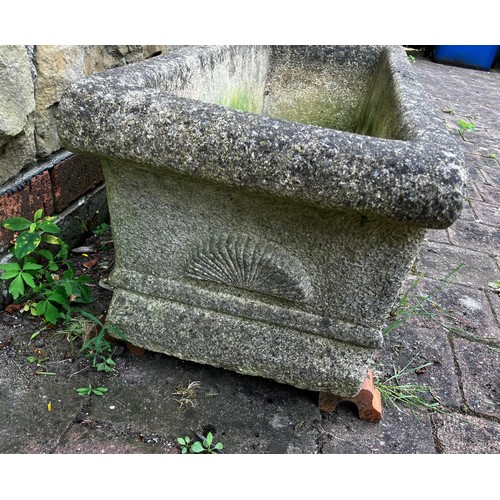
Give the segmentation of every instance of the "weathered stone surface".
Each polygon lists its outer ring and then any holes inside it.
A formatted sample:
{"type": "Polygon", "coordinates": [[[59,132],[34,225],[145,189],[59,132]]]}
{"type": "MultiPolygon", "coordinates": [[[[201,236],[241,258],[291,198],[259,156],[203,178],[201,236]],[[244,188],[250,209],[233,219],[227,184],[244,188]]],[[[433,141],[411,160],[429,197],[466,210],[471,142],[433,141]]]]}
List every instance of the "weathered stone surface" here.
{"type": "Polygon", "coordinates": [[[425,239],[427,241],[437,242],[440,243],[449,244],[450,242],[448,236],[447,230],[439,229],[431,229],[427,231],[425,239]]]}
{"type": "Polygon", "coordinates": [[[479,202],[480,201],[475,201],[471,203],[474,210],[477,216],[478,220],[484,224],[489,225],[500,228],[500,209],[495,204],[479,202]]]}
{"type": "Polygon", "coordinates": [[[34,130],[33,125],[35,103],[33,93],[33,82],[31,74],[31,64],[24,46],[18,45],[0,46],[0,185],[19,172],[25,164],[33,160],[35,156],[34,130]]]}
{"type": "Polygon", "coordinates": [[[34,60],[37,72],[37,76],[35,89],[36,95],[36,129],[37,155],[44,157],[61,148],[58,135],[55,115],[58,103],[64,91],[75,81],[87,75],[117,66],[123,65],[149,57],[153,53],[165,50],[165,46],[115,46],[93,45],[37,45],[34,52],[34,60]]]}
{"type": "Polygon", "coordinates": [[[37,151],[38,155],[44,157],[57,150],[61,147],[59,142],[54,114],[56,109],[56,105],[60,99],[62,94],[71,83],[84,76],[84,63],[87,47],[80,45],[37,45],[35,51],[35,63],[37,70],[37,78],[35,86],[36,98],[36,131],[37,151]]]}
{"type": "Polygon", "coordinates": [[[465,193],[465,175],[461,154],[427,102],[401,47],[188,47],[127,68],[118,68],[78,82],[61,99],[59,132],[66,148],[103,157],[118,262],[113,277],[115,292],[108,319],[124,330],[133,345],[254,375],[260,375],[303,388],[353,397],[366,377],[373,348],[382,344],[380,329],[428,227],[445,228],[459,216],[465,193]],[[337,94],[351,97],[342,109],[337,94]]]}
{"type": "MultiPolygon", "coordinates": [[[[251,113],[242,113],[214,105],[222,101],[241,107],[246,102],[255,102],[250,107],[260,111],[267,62],[266,49],[251,49],[247,64],[239,75],[229,77],[231,58],[242,57],[236,48],[206,48],[204,58],[217,69],[207,73],[196,54],[201,49],[189,48],[136,65],[132,71],[123,68],[83,81],[68,92],[61,118],[61,132],[67,145],[74,149],[102,154],[124,158],[221,182],[234,186],[292,197],[324,207],[344,207],[415,222],[431,227],[447,227],[459,214],[463,203],[465,174],[461,156],[439,119],[433,113],[411,71],[396,55],[397,50],[386,52],[367,51],[358,64],[368,64],[365,60],[380,58],[381,86],[387,72],[398,74],[393,91],[404,95],[402,108],[391,116],[395,137],[406,140],[390,141],[318,127],[275,120],[251,113]],[[91,117],[76,106],[68,109],[76,101],[94,110],[91,117]],[[142,127],[132,127],[132,116],[135,123],[141,123],[142,127]],[[221,161],[233,167],[221,169],[221,161]],[[162,140],[154,140],[161,130],[162,140]],[[241,89],[246,80],[249,89],[241,89]],[[181,156],[172,152],[183,151],[181,156]]],[[[375,89],[370,95],[376,95],[378,76],[372,75],[375,89]]],[[[368,114],[374,104],[369,101],[365,105],[368,114]]],[[[326,59],[329,64],[343,64],[333,58],[333,62],[326,59]]]]}
{"type": "Polygon", "coordinates": [[[2,146],[11,139],[20,133],[26,126],[28,117],[34,109],[33,88],[28,57],[24,46],[15,46],[0,46],[0,146],[2,146]]]}

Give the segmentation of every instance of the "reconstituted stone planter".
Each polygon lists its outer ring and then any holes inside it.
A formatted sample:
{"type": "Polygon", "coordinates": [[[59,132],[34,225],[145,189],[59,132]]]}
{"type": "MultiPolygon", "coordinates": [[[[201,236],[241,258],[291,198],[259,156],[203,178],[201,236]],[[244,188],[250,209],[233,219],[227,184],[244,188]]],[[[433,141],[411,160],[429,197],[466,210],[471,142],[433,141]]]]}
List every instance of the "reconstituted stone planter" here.
{"type": "Polygon", "coordinates": [[[80,80],[64,96],[59,107],[59,135],[68,150],[99,156],[103,162],[117,259],[111,280],[115,290],[107,320],[123,330],[131,344],[182,358],[268,378],[306,389],[346,396],[355,395],[366,378],[373,350],[382,345],[381,329],[428,228],[446,228],[459,216],[465,193],[465,172],[460,152],[424,94],[401,47],[361,46],[305,47],[213,46],[179,48],[166,55],[80,80]]]}

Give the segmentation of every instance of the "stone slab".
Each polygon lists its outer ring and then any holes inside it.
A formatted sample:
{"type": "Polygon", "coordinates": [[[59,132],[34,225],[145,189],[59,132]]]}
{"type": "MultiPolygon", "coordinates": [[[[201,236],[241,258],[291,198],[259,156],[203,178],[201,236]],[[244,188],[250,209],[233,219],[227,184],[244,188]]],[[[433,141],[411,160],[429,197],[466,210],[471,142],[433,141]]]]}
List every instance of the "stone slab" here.
{"type": "Polygon", "coordinates": [[[437,397],[444,407],[458,409],[463,402],[460,387],[459,379],[456,372],[454,362],[454,355],[449,342],[447,332],[437,326],[431,329],[412,326],[412,319],[407,324],[394,330],[385,338],[385,349],[376,356],[379,364],[379,379],[385,379],[394,374],[394,367],[401,370],[408,366],[405,375],[401,377],[400,383],[405,383],[429,387],[428,393],[422,396],[428,401],[433,403],[437,397]],[[428,363],[432,364],[417,372],[413,369],[428,363]]]}
{"type": "Polygon", "coordinates": [[[450,244],[450,241],[448,235],[447,230],[432,230],[432,229],[427,231],[426,236],[426,240],[429,241],[437,242],[439,243],[450,244]]]}
{"type": "Polygon", "coordinates": [[[471,201],[471,205],[477,217],[478,221],[484,224],[492,226],[500,230],[500,208],[495,204],[487,203],[474,200],[471,201]]]}
{"type": "Polygon", "coordinates": [[[0,416],[2,423],[0,430],[0,453],[51,453],[85,402],[75,393],[75,385],[83,380],[76,375],[69,384],[67,379],[75,369],[69,362],[52,365],[48,361],[40,371],[55,372],[56,376],[46,375],[36,375],[33,367],[21,369],[22,362],[18,359],[35,353],[27,351],[20,354],[0,350],[0,416]],[[47,409],[51,401],[51,411],[47,409]],[[50,382],[45,378],[50,377],[50,382]]]}
{"type": "Polygon", "coordinates": [[[484,201],[491,204],[497,204],[500,197],[500,185],[496,184],[486,184],[476,183],[476,187],[484,201]]]}
{"type": "Polygon", "coordinates": [[[477,222],[466,222],[458,220],[453,226],[448,229],[451,241],[454,245],[475,250],[481,252],[494,256],[500,255],[500,232],[497,228],[477,222]]]}
{"type": "Polygon", "coordinates": [[[4,184],[11,177],[17,174],[26,164],[31,162],[35,159],[34,115],[35,103],[33,93],[33,82],[31,72],[31,64],[25,46],[21,45],[1,45],[0,50],[0,185],[4,184]]]}
{"type": "Polygon", "coordinates": [[[173,441],[166,443],[160,437],[152,435],[145,435],[139,432],[134,437],[125,432],[115,431],[104,423],[95,423],[91,422],[88,424],[74,424],[61,438],[58,444],[53,451],[54,454],[170,454],[174,454],[181,453],[173,441]]]}
{"type": "MultiPolygon", "coordinates": [[[[416,292],[424,296],[432,295],[432,301],[436,304],[433,306],[427,301],[427,311],[436,313],[436,317],[442,324],[439,328],[457,329],[457,335],[471,336],[480,340],[487,340],[496,342],[500,341],[500,331],[488,297],[485,291],[458,284],[436,281],[430,278],[426,280],[421,279],[416,288],[416,292]]],[[[435,320],[422,316],[415,316],[412,321],[417,327],[433,328],[438,324],[435,320]]]]}
{"type": "Polygon", "coordinates": [[[456,359],[460,370],[464,394],[467,406],[472,410],[478,414],[487,415],[500,419],[500,347],[493,347],[459,338],[454,339],[456,359]]]}
{"type": "Polygon", "coordinates": [[[257,377],[248,377],[224,370],[180,360],[160,354],[147,352],[141,357],[134,357],[126,353],[117,365],[118,377],[109,381],[109,397],[95,402],[87,417],[90,422],[109,423],[116,432],[120,431],[135,435],[139,433],[162,437],[174,443],[179,436],[194,436],[192,429],[201,432],[212,432],[216,440],[223,443],[226,453],[234,454],[263,453],[313,453],[317,451],[314,426],[321,419],[317,403],[318,394],[300,390],[257,377]],[[200,382],[199,388],[183,403],[183,396],[177,393],[193,382],[200,382]]]}
{"type": "Polygon", "coordinates": [[[414,414],[408,413],[401,413],[393,408],[384,408],[383,420],[376,425],[352,418],[357,410],[353,409],[354,403],[341,403],[336,412],[323,417],[318,440],[321,453],[326,454],[431,454],[435,453],[434,440],[430,423],[430,417],[425,411],[414,414]]]}
{"type": "Polygon", "coordinates": [[[418,272],[435,279],[444,279],[445,275],[443,275],[444,269],[447,268],[449,272],[463,264],[459,271],[454,274],[450,277],[449,282],[470,286],[479,289],[487,289],[488,285],[485,281],[485,276],[494,276],[496,272],[496,266],[494,258],[484,253],[473,250],[469,250],[458,246],[453,246],[429,241],[423,244],[419,252],[416,268],[418,272]]]}
{"type": "Polygon", "coordinates": [[[432,420],[435,430],[440,453],[449,454],[496,454],[500,453],[500,423],[468,415],[445,415],[437,414],[432,416],[432,420]]]}

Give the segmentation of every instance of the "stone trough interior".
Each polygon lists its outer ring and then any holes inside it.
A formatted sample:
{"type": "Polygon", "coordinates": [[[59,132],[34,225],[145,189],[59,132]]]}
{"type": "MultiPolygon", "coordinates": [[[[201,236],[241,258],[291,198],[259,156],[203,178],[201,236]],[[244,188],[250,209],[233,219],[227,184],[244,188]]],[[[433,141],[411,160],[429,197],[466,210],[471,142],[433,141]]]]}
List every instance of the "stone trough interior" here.
{"type": "Polygon", "coordinates": [[[320,50],[316,47],[306,46],[283,47],[279,46],[229,47],[224,50],[214,47],[208,59],[188,62],[189,68],[177,68],[177,81],[168,80],[168,91],[180,96],[247,112],[262,114],[274,118],[377,137],[404,140],[410,138],[408,131],[401,122],[400,106],[391,77],[384,48],[380,46],[356,48],[351,47],[347,50],[320,50]]]}

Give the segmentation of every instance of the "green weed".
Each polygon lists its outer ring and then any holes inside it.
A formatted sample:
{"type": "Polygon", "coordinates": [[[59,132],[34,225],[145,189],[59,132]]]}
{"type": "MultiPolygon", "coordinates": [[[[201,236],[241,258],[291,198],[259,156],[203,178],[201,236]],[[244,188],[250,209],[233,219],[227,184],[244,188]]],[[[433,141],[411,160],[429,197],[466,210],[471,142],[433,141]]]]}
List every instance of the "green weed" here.
{"type": "Polygon", "coordinates": [[[90,383],[87,387],[83,387],[75,389],[79,396],[87,396],[91,395],[100,396],[104,395],[108,390],[107,388],[103,387],[98,387],[94,388],[90,383]]]}
{"type": "Polygon", "coordinates": [[[467,121],[459,119],[457,122],[459,129],[458,131],[461,137],[465,140],[465,132],[475,131],[476,127],[476,125],[472,122],[467,121]]]}
{"type": "Polygon", "coordinates": [[[125,341],[125,335],[117,328],[109,324],[104,324],[96,317],[87,311],[81,310],[80,314],[92,322],[98,327],[99,331],[97,335],[92,337],[83,344],[82,351],[85,357],[92,359],[92,366],[98,371],[110,372],[115,370],[116,363],[112,358],[114,350],[112,343],[106,338],[109,333],[112,333],[120,339],[125,341]]]}
{"type": "Polygon", "coordinates": [[[103,223],[98,226],[92,231],[95,237],[96,236],[101,236],[109,232],[111,229],[110,225],[107,224],[107,223],[103,223]]]}
{"type": "Polygon", "coordinates": [[[68,260],[68,245],[57,236],[61,230],[54,221],[55,217],[48,217],[42,218],[42,209],[35,211],[33,221],[19,217],[10,218],[2,221],[2,227],[18,233],[14,241],[14,245],[10,250],[15,261],[7,264],[0,264],[0,269],[4,271],[0,279],[6,281],[10,281],[8,291],[17,303],[26,302],[25,310],[29,311],[33,316],[42,316],[45,322],[54,325],[60,321],[69,319],[75,304],[85,304],[90,302],[90,291],[86,284],[91,280],[85,276],[76,277],[74,268],[68,260]],[[56,246],[57,251],[52,251],[42,245],[56,246]]]}
{"type": "Polygon", "coordinates": [[[476,129],[476,125],[472,122],[470,122],[463,120],[460,119],[456,121],[459,126],[460,130],[465,131],[472,131],[476,129]]]}
{"type": "Polygon", "coordinates": [[[201,440],[193,440],[188,436],[178,438],[177,441],[180,446],[181,452],[182,454],[191,453],[208,453],[212,454],[221,452],[223,448],[223,444],[219,442],[214,445],[213,439],[213,435],[209,431],[206,437],[200,435],[201,440]]]}
{"type": "MultiPolygon", "coordinates": [[[[434,394],[430,386],[409,383],[405,383],[402,379],[412,374],[421,372],[434,363],[429,362],[415,366],[414,362],[420,354],[416,354],[403,368],[398,368],[393,364],[393,374],[382,382],[374,382],[380,392],[384,402],[389,404],[397,409],[401,412],[405,411],[399,406],[404,405],[411,410],[418,408],[422,408],[437,412],[445,413],[440,401],[434,394]]],[[[433,338],[430,343],[434,342],[433,338]]]]}
{"type": "Polygon", "coordinates": [[[416,278],[409,289],[405,292],[396,309],[392,311],[391,316],[395,319],[383,330],[383,336],[387,335],[395,329],[402,325],[412,317],[417,316],[424,316],[432,318],[436,317],[437,313],[426,309],[426,304],[435,304],[433,299],[448,283],[453,276],[465,265],[463,263],[450,271],[444,278],[442,282],[437,285],[426,295],[419,295],[416,304],[410,305],[410,297],[415,290],[421,278],[416,278]]]}

